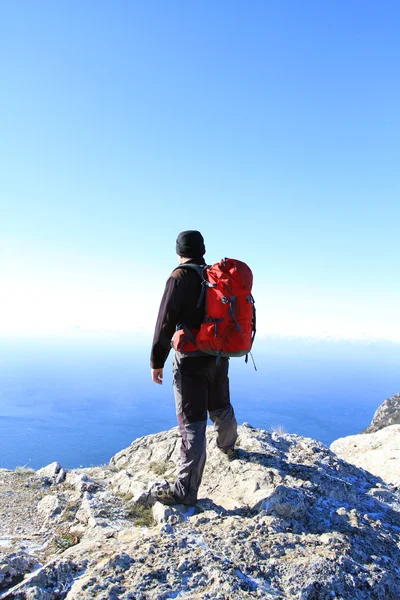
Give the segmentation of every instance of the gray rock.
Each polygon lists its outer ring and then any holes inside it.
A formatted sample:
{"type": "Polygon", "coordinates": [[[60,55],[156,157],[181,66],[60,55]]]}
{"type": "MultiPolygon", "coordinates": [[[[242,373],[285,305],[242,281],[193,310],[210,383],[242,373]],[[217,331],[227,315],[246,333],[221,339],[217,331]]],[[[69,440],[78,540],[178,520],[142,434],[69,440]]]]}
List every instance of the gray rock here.
{"type": "Polygon", "coordinates": [[[2,590],[13,585],[21,579],[22,579],[24,575],[30,572],[39,566],[37,558],[25,552],[19,552],[17,553],[13,553],[0,558],[0,595],[2,590]]]}
{"type": "Polygon", "coordinates": [[[361,433],[372,433],[391,425],[400,424],[400,393],[387,399],[379,406],[374,415],[371,424],[361,433]]]}
{"type": "MultiPolygon", "coordinates": [[[[111,491],[105,490],[92,495],[88,492],[84,493],[80,506],[75,515],[75,520],[87,528],[86,533],[92,538],[98,536],[102,537],[112,535],[117,530],[123,527],[123,524],[125,512],[122,504],[122,500],[114,495],[111,491]],[[94,528],[97,528],[96,532],[89,531],[94,528]],[[104,529],[102,532],[97,531],[100,528],[104,529]]],[[[75,523],[70,531],[80,531],[75,523]]]]}
{"type": "Polygon", "coordinates": [[[307,514],[308,505],[306,497],[304,493],[301,489],[294,489],[283,485],[279,485],[270,496],[262,501],[260,505],[260,510],[265,511],[270,514],[274,514],[287,519],[295,519],[302,518],[307,514]]]}
{"type": "Polygon", "coordinates": [[[2,598],[2,600],[55,600],[61,598],[68,598],[70,589],[74,583],[83,573],[87,565],[88,561],[84,559],[79,561],[69,558],[63,558],[55,560],[31,574],[27,576],[23,582],[10,589],[2,598]]]}
{"type": "Polygon", "coordinates": [[[57,475],[56,480],[56,484],[59,484],[64,482],[66,478],[67,472],[64,468],[61,468],[57,475]]]}

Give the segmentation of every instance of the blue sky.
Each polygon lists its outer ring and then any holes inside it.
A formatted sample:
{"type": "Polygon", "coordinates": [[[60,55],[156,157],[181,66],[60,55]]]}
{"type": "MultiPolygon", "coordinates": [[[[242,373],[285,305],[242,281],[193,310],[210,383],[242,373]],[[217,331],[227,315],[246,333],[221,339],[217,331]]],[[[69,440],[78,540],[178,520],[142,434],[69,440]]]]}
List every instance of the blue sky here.
{"type": "Polygon", "coordinates": [[[13,334],[69,332],[80,330],[151,331],[163,285],[175,262],[175,235],[183,229],[201,229],[205,238],[209,263],[228,255],[247,261],[253,269],[261,334],[356,338],[385,338],[400,341],[398,264],[400,131],[400,40],[398,33],[400,8],[397,2],[348,1],[214,2],[51,2],[43,1],[0,4],[0,65],[2,74],[0,156],[0,277],[2,282],[0,331],[13,334]]]}

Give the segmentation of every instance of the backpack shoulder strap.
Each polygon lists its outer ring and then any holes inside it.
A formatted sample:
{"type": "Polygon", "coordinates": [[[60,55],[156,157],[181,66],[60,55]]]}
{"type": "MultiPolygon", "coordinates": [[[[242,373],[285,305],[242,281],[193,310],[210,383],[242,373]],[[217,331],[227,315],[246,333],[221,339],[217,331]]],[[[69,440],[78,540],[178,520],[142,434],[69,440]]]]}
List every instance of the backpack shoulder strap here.
{"type": "Polygon", "coordinates": [[[209,284],[207,279],[206,272],[208,265],[198,265],[187,263],[183,263],[174,268],[173,272],[178,269],[182,268],[191,270],[196,272],[199,276],[201,280],[201,290],[199,298],[196,307],[197,309],[201,306],[204,296],[206,288],[209,284]]]}
{"type": "Polygon", "coordinates": [[[197,265],[189,263],[183,263],[179,265],[174,269],[173,268],[173,272],[178,269],[182,269],[180,268],[192,270],[198,273],[202,281],[206,280],[205,273],[205,269],[206,269],[208,265],[197,265]]]}

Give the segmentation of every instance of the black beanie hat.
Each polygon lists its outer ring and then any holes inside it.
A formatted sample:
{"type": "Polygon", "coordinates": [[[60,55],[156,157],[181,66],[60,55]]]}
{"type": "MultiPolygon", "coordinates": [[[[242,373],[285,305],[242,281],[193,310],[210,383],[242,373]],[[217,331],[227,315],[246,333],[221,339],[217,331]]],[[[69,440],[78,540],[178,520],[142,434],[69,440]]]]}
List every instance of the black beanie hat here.
{"type": "Polygon", "coordinates": [[[202,257],[206,251],[203,237],[199,231],[193,230],[187,230],[189,231],[184,231],[179,234],[176,241],[176,253],[180,256],[186,258],[195,258],[202,257]]]}

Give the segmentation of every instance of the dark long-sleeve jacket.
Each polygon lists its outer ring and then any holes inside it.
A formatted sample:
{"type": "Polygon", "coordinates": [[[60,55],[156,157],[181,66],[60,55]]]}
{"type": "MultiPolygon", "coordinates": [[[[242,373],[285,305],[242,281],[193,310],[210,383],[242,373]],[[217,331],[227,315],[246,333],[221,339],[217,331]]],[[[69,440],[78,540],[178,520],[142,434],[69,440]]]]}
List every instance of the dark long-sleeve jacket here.
{"type": "MultiPolygon", "coordinates": [[[[201,293],[201,280],[198,274],[193,269],[180,268],[173,271],[166,283],[165,290],[161,302],[155,329],[150,359],[150,366],[154,369],[163,368],[171,348],[171,340],[178,325],[184,324],[189,328],[199,328],[204,319],[205,305],[204,298],[199,308],[196,307],[201,293]]],[[[204,264],[203,260],[192,259],[186,262],[193,264],[204,264]]]]}

